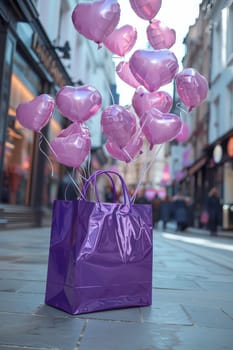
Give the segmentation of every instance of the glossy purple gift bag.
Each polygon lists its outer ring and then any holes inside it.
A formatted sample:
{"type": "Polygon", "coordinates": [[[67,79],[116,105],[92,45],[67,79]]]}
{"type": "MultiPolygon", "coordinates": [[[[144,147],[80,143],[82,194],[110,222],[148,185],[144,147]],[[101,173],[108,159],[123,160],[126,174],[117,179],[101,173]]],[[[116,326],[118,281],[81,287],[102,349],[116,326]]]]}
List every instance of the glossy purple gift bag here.
{"type": "Polygon", "coordinates": [[[131,203],[125,182],[118,173],[111,171],[98,171],[89,178],[84,186],[83,193],[84,198],[88,186],[91,182],[95,187],[97,202],[92,202],[82,199],[72,201],[64,200],[58,200],[54,201],[49,255],[47,281],[45,303],[49,305],[63,310],[71,314],[81,314],[100,310],[117,309],[126,307],[151,305],[152,297],[152,210],[149,204],[135,204],[131,203]],[[98,191],[96,187],[96,177],[101,174],[107,174],[113,183],[113,175],[117,175],[121,182],[124,199],[124,203],[104,203],[99,200],[98,191]]]}

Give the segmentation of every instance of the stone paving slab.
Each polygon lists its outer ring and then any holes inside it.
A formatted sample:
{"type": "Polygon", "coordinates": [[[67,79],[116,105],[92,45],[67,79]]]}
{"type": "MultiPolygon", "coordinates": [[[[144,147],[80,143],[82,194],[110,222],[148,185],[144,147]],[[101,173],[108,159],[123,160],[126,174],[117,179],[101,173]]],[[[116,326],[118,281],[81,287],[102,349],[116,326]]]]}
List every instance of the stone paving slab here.
{"type": "Polygon", "coordinates": [[[0,343],[6,345],[33,346],[39,348],[59,349],[70,350],[75,348],[81,332],[84,326],[84,320],[79,319],[47,317],[41,317],[33,315],[21,315],[5,313],[3,316],[1,313],[0,343]]]}
{"type": "Polygon", "coordinates": [[[3,320],[1,316],[1,312],[16,313],[35,313],[37,309],[40,305],[44,304],[44,294],[24,293],[0,292],[0,320],[4,321],[3,320]]]}
{"type": "MultiPolygon", "coordinates": [[[[73,316],[44,304],[44,295],[47,272],[47,264],[49,240],[49,229],[14,231],[0,233],[0,350],[94,350],[212,350],[233,349],[233,279],[232,270],[223,266],[218,265],[216,261],[206,260],[204,255],[194,254],[198,249],[184,249],[184,244],[172,243],[157,233],[154,236],[153,301],[152,307],[120,309],[73,316]]],[[[228,254],[228,262],[232,256],[228,254]]],[[[233,245],[233,240],[228,242],[233,245]]],[[[210,250],[207,256],[211,256],[210,250]]]]}
{"type": "Polygon", "coordinates": [[[204,327],[209,328],[228,329],[228,328],[233,330],[233,322],[232,318],[231,318],[219,308],[211,306],[195,305],[189,305],[185,303],[183,303],[184,308],[196,326],[204,327]]]}

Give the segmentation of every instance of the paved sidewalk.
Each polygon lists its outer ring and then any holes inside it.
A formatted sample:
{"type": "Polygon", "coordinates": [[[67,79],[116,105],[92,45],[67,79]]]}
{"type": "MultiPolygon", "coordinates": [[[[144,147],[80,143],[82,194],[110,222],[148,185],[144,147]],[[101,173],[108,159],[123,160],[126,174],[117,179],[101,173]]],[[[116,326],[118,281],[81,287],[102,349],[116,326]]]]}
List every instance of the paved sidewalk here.
{"type": "Polygon", "coordinates": [[[66,350],[207,350],[233,349],[233,240],[220,238],[220,245],[218,239],[208,241],[215,247],[219,246],[218,254],[225,254],[223,247],[230,245],[227,251],[229,265],[220,264],[211,258],[212,251],[205,247],[206,251],[201,254],[196,245],[188,243],[183,239],[185,235],[154,233],[153,307],[123,309],[119,310],[100,312],[79,316],[73,316],[45,305],[44,299],[49,241],[49,228],[11,231],[0,231],[0,335],[0,350],[20,350],[24,349],[36,350],[57,349],[66,350]],[[205,258],[208,251],[209,257],[205,258]]]}

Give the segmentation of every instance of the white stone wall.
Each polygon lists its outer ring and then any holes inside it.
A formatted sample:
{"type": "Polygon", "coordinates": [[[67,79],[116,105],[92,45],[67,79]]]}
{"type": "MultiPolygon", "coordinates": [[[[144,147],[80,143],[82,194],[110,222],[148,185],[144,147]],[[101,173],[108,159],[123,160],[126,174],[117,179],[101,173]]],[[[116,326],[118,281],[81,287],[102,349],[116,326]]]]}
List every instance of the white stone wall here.
{"type": "Polygon", "coordinates": [[[218,138],[223,135],[233,127],[233,69],[232,65],[233,61],[233,46],[230,52],[230,45],[228,42],[230,37],[228,32],[232,31],[233,11],[233,4],[232,6],[223,8],[213,24],[213,34],[212,38],[213,42],[212,49],[211,82],[210,107],[209,136],[209,143],[213,143],[218,138]]]}

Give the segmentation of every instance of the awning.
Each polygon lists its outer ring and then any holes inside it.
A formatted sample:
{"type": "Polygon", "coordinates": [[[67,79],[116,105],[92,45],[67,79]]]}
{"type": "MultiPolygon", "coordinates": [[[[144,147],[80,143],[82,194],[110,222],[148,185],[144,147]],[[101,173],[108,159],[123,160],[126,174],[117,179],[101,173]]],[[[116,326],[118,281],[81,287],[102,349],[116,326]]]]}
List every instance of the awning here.
{"type": "Polygon", "coordinates": [[[188,170],[188,175],[192,175],[200,169],[207,161],[207,157],[203,157],[205,158],[202,158],[195,162],[188,170]]]}

